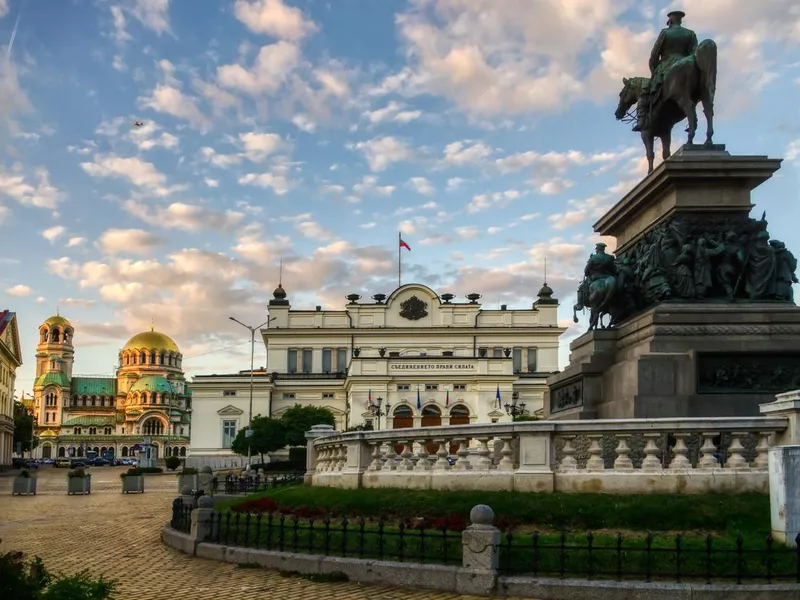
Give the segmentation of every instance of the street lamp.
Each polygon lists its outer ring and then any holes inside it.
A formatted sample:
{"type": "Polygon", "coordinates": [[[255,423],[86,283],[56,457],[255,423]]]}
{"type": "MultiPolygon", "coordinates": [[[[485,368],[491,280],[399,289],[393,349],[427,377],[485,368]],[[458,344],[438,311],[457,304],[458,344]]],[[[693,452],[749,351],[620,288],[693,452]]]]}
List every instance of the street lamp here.
{"type": "Polygon", "coordinates": [[[382,408],[383,397],[378,397],[375,402],[369,401],[368,409],[370,410],[372,414],[377,420],[377,430],[380,430],[380,416],[389,416],[390,405],[387,399],[385,406],[385,412],[382,408]]]}
{"type": "Polygon", "coordinates": [[[505,404],[505,410],[508,415],[512,416],[512,419],[516,419],[517,416],[521,416],[526,414],[525,406],[526,406],[524,402],[518,404],[517,401],[518,397],[518,393],[512,393],[512,404],[505,404]]]}
{"type": "MultiPolygon", "coordinates": [[[[249,389],[249,399],[248,428],[246,432],[246,437],[249,438],[252,436],[253,389],[254,381],[254,351],[255,333],[270,322],[276,319],[276,317],[272,317],[262,324],[255,327],[248,326],[232,316],[229,319],[243,326],[251,332],[251,363],[249,389]]],[[[251,453],[248,447],[248,465],[250,464],[250,460],[251,453]]]]}

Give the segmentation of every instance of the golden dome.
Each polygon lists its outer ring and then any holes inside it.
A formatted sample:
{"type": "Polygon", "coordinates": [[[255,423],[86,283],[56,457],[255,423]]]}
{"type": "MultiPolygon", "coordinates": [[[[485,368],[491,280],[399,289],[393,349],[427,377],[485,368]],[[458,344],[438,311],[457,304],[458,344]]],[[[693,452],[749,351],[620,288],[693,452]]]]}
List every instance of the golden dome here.
{"type": "Polygon", "coordinates": [[[59,315],[54,315],[45,320],[42,325],[49,327],[55,326],[68,327],[72,327],[71,323],[65,318],[59,315]]]}
{"type": "Polygon", "coordinates": [[[179,353],[179,349],[173,340],[165,334],[152,330],[140,333],[132,337],[124,346],[123,351],[129,349],[140,350],[144,349],[149,350],[163,351],[179,353]]]}

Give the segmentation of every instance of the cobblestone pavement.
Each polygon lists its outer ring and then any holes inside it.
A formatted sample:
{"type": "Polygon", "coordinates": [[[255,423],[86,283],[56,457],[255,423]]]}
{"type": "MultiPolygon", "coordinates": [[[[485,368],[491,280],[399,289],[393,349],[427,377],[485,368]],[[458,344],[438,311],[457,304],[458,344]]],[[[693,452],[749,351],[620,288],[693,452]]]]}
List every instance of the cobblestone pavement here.
{"type": "Polygon", "coordinates": [[[238,569],[235,565],[191,557],[163,545],[160,538],[161,527],[169,519],[172,501],[177,493],[177,481],[174,475],[147,477],[145,494],[121,495],[119,474],[124,469],[104,467],[92,469],[92,495],[69,497],[66,493],[66,470],[57,470],[47,467],[38,472],[37,495],[32,497],[11,496],[11,477],[0,477],[0,551],[21,550],[31,556],[39,555],[49,570],[70,574],[86,569],[93,573],[120,581],[117,600],[243,600],[268,598],[272,600],[313,600],[318,599],[359,600],[478,600],[474,597],[446,593],[404,590],[353,583],[318,583],[295,577],[284,577],[276,572],[254,569],[238,569]]]}

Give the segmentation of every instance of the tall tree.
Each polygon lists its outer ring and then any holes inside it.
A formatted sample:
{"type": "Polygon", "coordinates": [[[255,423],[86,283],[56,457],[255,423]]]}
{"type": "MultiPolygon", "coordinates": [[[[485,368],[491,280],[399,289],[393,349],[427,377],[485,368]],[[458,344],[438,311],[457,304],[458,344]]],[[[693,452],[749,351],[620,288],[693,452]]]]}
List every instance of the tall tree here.
{"type": "Polygon", "coordinates": [[[307,441],[305,437],[305,433],[310,430],[313,425],[325,424],[335,426],[335,416],[328,408],[312,406],[302,406],[297,404],[286,410],[281,417],[281,421],[286,428],[286,444],[290,446],[307,446],[307,441]]]}
{"type": "Polygon", "coordinates": [[[287,445],[286,438],[286,429],[283,423],[279,420],[257,415],[252,419],[252,435],[247,438],[247,427],[240,429],[231,446],[232,451],[242,456],[259,455],[263,464],[265,455],[283,448],[287,445]]]}
{"type": "Polygon", "coordinates": [[[32,414],[28,414],[27,410],[21,402],[15,400],[14,407],[14,450],[20,447],[22,452],[27,452],[33,449],[37,446],[37,440],[33,436],[34,418],[32,414]]]}

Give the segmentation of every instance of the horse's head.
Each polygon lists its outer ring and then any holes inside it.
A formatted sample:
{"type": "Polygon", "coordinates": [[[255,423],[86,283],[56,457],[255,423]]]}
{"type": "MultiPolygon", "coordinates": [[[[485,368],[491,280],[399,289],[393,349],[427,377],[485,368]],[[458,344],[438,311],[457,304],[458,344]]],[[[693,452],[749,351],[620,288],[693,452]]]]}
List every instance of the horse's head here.
{"type": "Polygon", "coordinates": [[[628,78],[623,78],[623,87],[619,95],[619,102],[615,114],[616,119],[620,120],[624,118],[630,108],[637,102],[638,98],[636,87],[633,84],[632,80],[628,78]]]}

